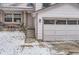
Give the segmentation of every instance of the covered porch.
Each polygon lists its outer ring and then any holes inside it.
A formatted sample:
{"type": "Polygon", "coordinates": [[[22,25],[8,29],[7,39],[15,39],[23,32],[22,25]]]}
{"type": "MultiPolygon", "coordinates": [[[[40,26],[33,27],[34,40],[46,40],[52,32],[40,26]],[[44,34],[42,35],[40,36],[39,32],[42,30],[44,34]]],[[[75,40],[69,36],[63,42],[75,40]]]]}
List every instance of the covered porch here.
{"type": "Polygon", "coordinates": [[[34,37],[34,23],[33,18],[31,14],[33,11],[33,9],[31,8],[22,8],[18,7],[20,8],[10,7],[1,7],[0,10],[0,22],[1,26],[0,24],[1,30],[13,31],[20,30],[20,25],[21,27],[22,23],[27,30],[28,37],[34,37]]]}

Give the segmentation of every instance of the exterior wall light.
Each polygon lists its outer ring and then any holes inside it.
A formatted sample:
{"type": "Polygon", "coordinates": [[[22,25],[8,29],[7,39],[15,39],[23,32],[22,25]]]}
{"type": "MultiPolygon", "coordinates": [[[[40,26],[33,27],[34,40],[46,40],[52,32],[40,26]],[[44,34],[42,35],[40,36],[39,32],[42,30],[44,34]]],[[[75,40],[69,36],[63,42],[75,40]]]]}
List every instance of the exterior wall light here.
{"type": "Polygon", "coordinates": [[[41,23],[41,19],[39,19],[39,23],[41,23]]]}

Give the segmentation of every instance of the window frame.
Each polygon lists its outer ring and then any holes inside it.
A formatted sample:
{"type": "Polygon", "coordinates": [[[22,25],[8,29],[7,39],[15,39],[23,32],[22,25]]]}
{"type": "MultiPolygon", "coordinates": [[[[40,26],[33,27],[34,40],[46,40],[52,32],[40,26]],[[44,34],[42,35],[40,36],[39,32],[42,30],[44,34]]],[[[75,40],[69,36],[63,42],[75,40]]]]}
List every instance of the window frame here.
{"type": "MultiPolygon", "coordinates": [[[[55,22],[53,23],[52,24],[53,26],[54,24],[57,25],[79,25],[79,18],[51,18],[53,19],[47,18],[42,19],[45,21],[43,22],[45,22],[46,19],[48,21],[53,20],[55,22]],[[57,24],[57,21],[61,21],[61,22],[57,24]],[[70,20],[70,24],[68,23],[70,20]],[[64,21],[65,21],[65,22],[64,23],[64,21]],[[62,24],[62,22],[63,22],[63,23],[62,24]]],[[[45,24],[50,24],[52,23],[44,23],[45,24]]]]}
{"type": "Polygon", "coordinates": [[[7,22],[12,22],[12,14],[10,13],[6,13],[5,16],[4,21],[7,22]],[[11,18],[11,21],[6,21],[6,19],[9,19],[7,18],[11,18]],[[8,17],[8,15],[9,15],[9,16],[8,17]]]}
{"type": "Polygon", "coordinates": [[[67,19],[67,25],[78,25],[78,20],[68,20],[67,19]],[[70,22],[69,24],[68,21],[70,22]],[[77,22],[74,22],[75,21],[77,22]]]}
{"type": "Polygon", "coordinates": [[[14,20],[18,18],[18,20],[19,18],[21,23],[22,15],[23,14],[19,14],[18,12],[18,15],[21,15],[19,17],[15,17],[15,14],[17,14],[17,13],[14,13],[14,19],[13,17],[14,21],[14,22],[18,22],[14,20]]]}
{"type": "Polygon", "coordinates": [[[66,25],[67,20],[56,20],[56,25],[66,25]],[[62,21],[58,23],[57,22],[57,21],[62,21]],[[65,21],[65,23],[63,23],[61,22],[65,21]]]}
{"type": "Polygon", "coordinates": [[[12,19],[11,23],[12,22],[18,23],[17,22],[13,20],[16,18],[20,18],[21,19],[20,22],[22,21],[22,13],[17,13],[18,12],[14,13],[5,13],[6,16],[7,14],[11,14],[12,16],[11,17],[7,17],[5,16],[4,18],[4,22],[8,22],[9,21],[5,21],[6,18],[12,18],[12,19]],[[16,16],[15,18],[15,14],[19,15],[20,14],[20,16],[18,17],[16,16]]]}
{"type": "Polygon", "coordinates": [[[55,24],[55,20],[48,20],[44,20],[44,24],[51,24],[55,24]],[[50,22],[52,21],[52,23],[50,22]],[[45,23],[45,21],[46,21],[46,22],[45,23]],[[49,21],[49,22],[48,23],[48,21],[49,21]]]}

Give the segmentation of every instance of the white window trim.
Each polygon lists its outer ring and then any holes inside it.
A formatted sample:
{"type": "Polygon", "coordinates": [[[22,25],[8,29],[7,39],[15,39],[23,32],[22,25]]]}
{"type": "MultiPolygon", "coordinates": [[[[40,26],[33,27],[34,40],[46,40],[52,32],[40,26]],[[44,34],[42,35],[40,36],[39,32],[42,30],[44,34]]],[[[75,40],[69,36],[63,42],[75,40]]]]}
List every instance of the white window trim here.
{"type": "Polygon", "coordinates": [[[7,12],[4,14],[8,14],[8,13],[12,14],[12,22],[6,22],[5,19],[5,15],[4,18],[4,22],[7,23],[16,23],[18,22],[14,22],[14,14],[21,14],[21,23],[22,21],[22,12],[7,12]]]}
{"type": "MultiPolygon", "coordinates": [[[[77,18],[64,18],[65,21],[66,19],[66,24],[56,24],[56,21],[59,20],[63,20],[63,18],[61,19],[62,18],[58,19],[53,19],[52,20],[54,20],[55,23],[51,25],[79,25],[78,23],[79,19],[77,18]],[[67,21],[69,20],[76,20],[77,22],[77,24],[68,24],[67,21]]],[[[44,19],[44,20],[48,20],[47,19],[44,19]]],[[[49,20],[51,20],[52,19],[48,19],[49,20]]]]}

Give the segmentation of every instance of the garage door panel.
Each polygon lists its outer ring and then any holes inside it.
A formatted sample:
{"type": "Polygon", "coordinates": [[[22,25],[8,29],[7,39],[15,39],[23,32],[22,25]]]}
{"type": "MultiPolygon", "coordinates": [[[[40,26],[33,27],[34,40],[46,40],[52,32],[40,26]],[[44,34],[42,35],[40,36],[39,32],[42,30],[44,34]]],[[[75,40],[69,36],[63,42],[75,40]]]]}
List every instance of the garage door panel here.
{"type": "Polygon", "coordinates": [[[56,35],[55,38],[57,40],[65,40],[65,35],[56,35]]]}
{"type": "Polygon", "coordinates": [[[44,30],[56,30],[55,29],[56,26],[48,25],[44,25],[44,30]],[[50,29],[50,28],[51,28],[52,29],[50,29]]]}
{"type": "Polygon", "coordinates": [[[53,30],[45,30],[44,33],[44,35],[55,35],[55,31],[53,30]]]}
{"type": "Polygon", "coordinates": [[[44,31],[44,40],[48,41],[61,40],[79,40],[79,31],[77,30],[72,31],[74,30],[69,30],[61,31],[63,30],[59,31],[61,30],[57,31],[58,30],[54,31],[56,30],[52,31],[54,30],[50,31],[51,30],[47,31],[44,31]]]}
{"type": "Polygon", "coordinates": [[[79,36],[67,35],[69,36],[45,36],[44,39],[45,41],[49,41],[62,40],[78,40],[79,38],[79,36]]]}
{"type": "Polygon", "coordinates": [[[52,36],[49,35],[45,35],[44,37],[44,41],[54,41],[55,40],[55,36],[50,35],[52,36]]]}
{"type": "Polygon", "coordinates": [[[66,28],[66,30],[79,30],[79,26],[75,25],[67,25],[66,28]]]}
{"type": "Polygon", "coordinates": [[[79,30],[79,25],[76,25],[75,29],[76,27],[76,30],[79,30]]]}
{"type": "Polygon", "coordinates": [[[72,35],[67,35],[66,38],[66,40],[79,40],[79,36],[77,35],[78,36],[74,35],[76,36],[72,35]]]}
{"type": "Polygon", "coordinates": [[[79,37],[79,29],[77,32],[76,30],[76,35],[78,35],[79,37]]]}
{"type": "Polygon", "coordinates": [[[73,30],[75,31],[69,30],[71,31],[66,31],[66,35],[79,35],[79,31],[73,30]]]}
{"type": "Polygon", "coordinates": [[[58,30],[60,31],[55,31],[55,35],[66,35],[66,31],[62,30],[58,30]]]}
{"type": "Polygon", "coordinates": [[[66,25],[56,25],[55,28],[55,30],[66,30],[66,25]]]}
{"type": "Polygon", "coordinates": [[[50,30],[48,31],[47,29],[45,32],[44,30],[44,35],[66,35],[66,31],[58,30],[60,31],[50,30]]]}
{"type": "Polygon", "coordinates": [[[65,36],[54,36],[50,35],[52,36],[45,35],[44,40],[46,41],[50,41],[61,40],[65,40],[66,39],[65,36]]]}
{"type": "Polygon", "coordinates": [[[49,41],[62,40],[79,40],[79,25],[48,25],[50,24],[46,25],[44,23],[44,32],[43,30],[44,34],[44,41],[49,41]]]}

